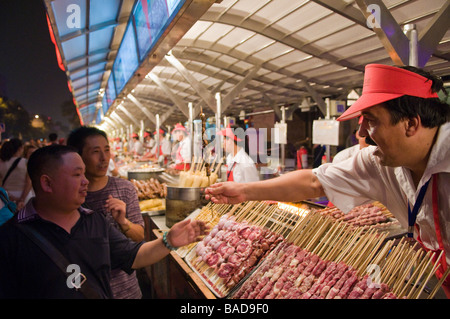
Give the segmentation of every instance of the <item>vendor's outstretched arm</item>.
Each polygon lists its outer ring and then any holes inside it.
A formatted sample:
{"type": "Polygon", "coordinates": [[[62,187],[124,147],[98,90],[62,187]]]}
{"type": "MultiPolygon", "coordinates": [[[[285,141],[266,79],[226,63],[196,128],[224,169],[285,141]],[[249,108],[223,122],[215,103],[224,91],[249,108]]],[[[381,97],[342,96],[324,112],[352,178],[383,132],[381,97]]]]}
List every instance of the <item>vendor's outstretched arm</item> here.
{"type": "Polygon", "coordinates": [[[275,178],[258,182],[244,183],[227,182],[215,184],[205,189],[205,197],[216,203],[221,203],[234,204],[246,201],[268,200],[285,201],[298,201],[310,198],[320,197],[325,195],[324,191],[318,179],[312,172],[312,170],[298,170],[275,178]]]}

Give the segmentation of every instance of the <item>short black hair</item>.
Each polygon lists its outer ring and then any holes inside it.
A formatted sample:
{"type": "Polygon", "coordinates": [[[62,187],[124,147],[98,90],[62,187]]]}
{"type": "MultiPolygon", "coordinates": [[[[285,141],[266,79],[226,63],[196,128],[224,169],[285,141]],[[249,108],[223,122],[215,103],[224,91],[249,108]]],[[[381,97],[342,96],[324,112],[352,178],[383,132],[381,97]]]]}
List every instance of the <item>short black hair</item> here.
{"type": "Polygon", "coordinates": [[[0,149],[0,159],[3,161],[7,161],[11,159],[14,155],[23,145],[23,141],[17,138],[12,138],[4,143],[2,147],[0,149]]]}
{"type": "MultiPolygon", "coordinates": [[[[411,118],[416,116],[420,116],[423,127],[431,128],[440,126],[450,121],[450,105],[442,101],[438,98],[423,98],[406,95],[400,97],[383,103],[384,107],[387,109],[391,116],[391,123],[394,125],[405,119],[411,118]]],[[[434,75],[421,69],[410,66],[402,66],[401,68],[418,74],[428,79],[428,81],[432,81],[431,89],[435,94],[441,91],[446,95],[448,95],[441,78],[434,75]]]]}
{"type": "Polygon", "coordinates": [[[48,174],[56,168],[63,164],[62,156],[68,153],[77,153],[76,149],[70,146],[55,144],[39,148],[33,152],[28,160],[27,167],[27,171],[32,183],[33,187],[35,190],[40,188],[40,183],[39,185],[40,177],[44,174],[48,174]]]}
{"type": "Polygon", "coordinates": [[[82,151],[84,147],[86,138],[92,136],[99,136],[97,135],[103,136],[108,142],[107,134],[103,131],[95,127],[81,126],[70,133],[67,140],[67,145],[73,147],[77,150],[78,154],[82,155],[82,151]]]}
{"type": "Polygon", "coordinates": [[[58,137],[59,136],[55,133],[50,133],[48,137],[49,137],[49,141],[56,141],[58,137]]]}

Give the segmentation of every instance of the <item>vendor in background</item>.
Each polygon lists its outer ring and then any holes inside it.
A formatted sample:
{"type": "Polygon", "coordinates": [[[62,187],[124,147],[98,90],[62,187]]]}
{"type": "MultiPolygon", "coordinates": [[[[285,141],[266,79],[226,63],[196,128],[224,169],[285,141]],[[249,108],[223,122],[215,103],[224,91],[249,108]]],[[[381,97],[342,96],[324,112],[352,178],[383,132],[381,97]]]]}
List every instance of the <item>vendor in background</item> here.
{"type": "MultiPolygon", "coordinates": [[[[332,163],[337,163],[345,160],[349,158],[351,158],[357,154],[357,152],[364,148],[369,146],[370,145],[366,143],[366,138],[359,135],[359,129],[357,129],[355,135],[357,139],[358,143],[345,149],[344,149],[336,154],[333,159],[332,163]]],[[[361,117],[360,116],[359,125],[362,123],[363,118],[361,117]]],[[[370,146],[373,147],[375,146],[370,146]]]]}
{"type": "Polygon", "coordinates": [[[144,144],[143,142],[144,152],[146,152],[151,151],[151,150],[155,145],[156,144],[151,132],[149,131],[145,131],[144,134],[144,144]]]}
{"type": "Polygon", "coordinates": [[[123,149],[123,145],[122,141],[120,137],[115,137],[111,145],[112,149],[116,152],[121,152],[123,149]]]}
{"type": "Polygon", "coordinates": [[[185,127],[178,122],[172,132],[174,139],[178,140],[177,149],[175,153],[175,164],[174,168],[177,170],[187,170],[190,168],[191,158],[191,146],[190,144],[191,140],[187,133],[187,131],[185,127]]]}
{"type": "MultiPolygon", "coordinates": [[[[416,68],[369,64],[365,69],[363,91],[362,96],[337,119],[347,120],[363,115],[363,119],[359,132],[374,148],[367,147],[361,150],[352,158],[336,164],[327,163],[313,170],[297,170],[273,179],[254,183],[216,183],[205,190],[206,198],[210,198],[214,203],[234,204],[245,201],[270,200],[293,202],[325,196],[344,212],[349,212],[352,208],[374,201],[379,201],[394,215],[408,232],[408,237],[414,237],[425,250],[443,254],[436,274],[440,279],[447,269],[450,262],[450,227],[446,226],[450,224],[450,106],[439,99],[438,92],[445,91],[442,79],[416,68]]],[[[447,276],[442,287],[450,299],[450,276],[447,276]]]]}
{"type": "Polygon", "coordinates": [[[144,154],[144,148],[142,143],[139,138],[139,135],[136,133],[132,133],[131,138],[132,136],[132,141],[129,152],[134,156],[138,157],[144,154]]]}
{"type": "MultiPolygon", "coordinates": [[[[151,152],[150,156],[159,163],[162,164],[166,165],[170,156],[171,152],[171,143],[165,137],[166,132],[164,130],[160,129],[159,130],[159,156],[157,159],[157,143],[155,143],[155,145],[151,151],[151,152]]],[[[157,133],[156,131],[152,134],[156,137],[157,137],[157,133]]]]}
{"type": "Polygon", "coordinates": [[[234,129],[229,126],[228,127],[218,132],[218,135],[224,136],[223,145],[226,155],[227,175],[227,181],[233,181],[239,183],[255,182],[260,180],[258,171],[254,162],[252,159],[239,144],[237,143],[243,141],[234,134],[234,129]]]}

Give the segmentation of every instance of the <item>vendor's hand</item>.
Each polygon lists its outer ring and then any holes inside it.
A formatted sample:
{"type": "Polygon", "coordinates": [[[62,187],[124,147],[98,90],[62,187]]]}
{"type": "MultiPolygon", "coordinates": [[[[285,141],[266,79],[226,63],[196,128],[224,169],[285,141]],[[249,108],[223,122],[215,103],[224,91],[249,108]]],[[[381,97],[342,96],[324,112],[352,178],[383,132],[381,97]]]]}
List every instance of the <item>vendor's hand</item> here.
{"type": "Polygon", "coordinates": [[[173,225],[171,229],[167,235],[170,245],[174,247],[179,247],[187,245],[193,242],[201,240],[200,236],[206,235],[208,233],[209,227],[202,221],[186,219],[173,225]]]}
{"type": "Polygon", "coordinates": [[[234,182],[225,182],[221,183],[217,183],[212,185],[205,189],[205,198],[217,204],[235,204],[240,203],[245,201],[245,195],[243,191],[243,184],[238,183],[234,182]]]}
{"type": "Polygon", "coordinates": [[[105,203],[105,207],[108,212],[111,213],[112,216],[117,223],[122,224],[126,223],[126,203],[121,200],[117,198],[115,198],[111,195],[109,195],[108,198],[105,203]]]}

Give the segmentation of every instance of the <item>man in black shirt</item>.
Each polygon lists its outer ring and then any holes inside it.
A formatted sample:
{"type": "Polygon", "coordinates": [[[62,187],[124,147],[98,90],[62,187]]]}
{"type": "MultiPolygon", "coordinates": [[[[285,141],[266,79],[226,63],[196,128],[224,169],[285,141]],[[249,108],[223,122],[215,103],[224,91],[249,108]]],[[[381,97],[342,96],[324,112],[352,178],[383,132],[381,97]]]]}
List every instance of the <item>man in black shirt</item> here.
{"type": "Polygon", "coordinates": [[[203,222],[185,220],[174,225],[164,238],[148,242],[136,243],[128,239],[106,221],[103,214],[81,208],[87,193],[88,180],[84,176],[85,167],[83,161],[74,149],[60,144],[39,149],[33,153],[28,162],[28,172],[32,181],[36,197],[32,200],[7,223],[0,227],[0,298],[84,298],[83,294],[75,288],[71,279],[82,273],[91,287],[103,298],[111,298],[110,279],[110,269],[120,268],[128,272],[155,263],[167,255],[172,248],[186,245],[194,241],[207,230],[203,222]],[[21,224],[31,226],[54,245],[72,264],[67,269],[68,277],[56,266],[48,256],[16,226],[21,224]]]}

